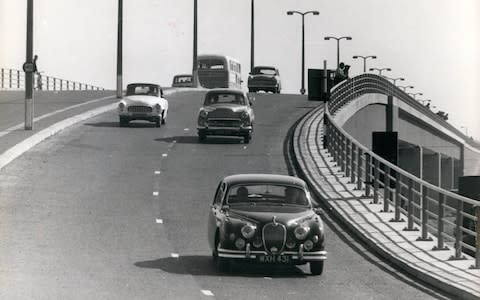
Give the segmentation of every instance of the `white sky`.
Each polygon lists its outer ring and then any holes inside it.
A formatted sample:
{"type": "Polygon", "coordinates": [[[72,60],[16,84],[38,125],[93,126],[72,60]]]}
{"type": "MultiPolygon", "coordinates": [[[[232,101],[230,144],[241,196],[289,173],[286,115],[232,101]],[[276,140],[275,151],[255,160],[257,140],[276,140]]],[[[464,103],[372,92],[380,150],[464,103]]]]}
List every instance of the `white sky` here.
{"type": "MultiPolygon", "coordinates": [[[[278,66],[283,80],[283,93],[298,93],[300,88],[301,56],[301,19],[300,15],[286,16],[286,10],[319,10],[320,16],[306,15],[306,68],[322,68],[324,59],[328,60],[329,67],[334,68],[336,61],[336,41],[323,41],[324,35],[352,36],[352,41],[341,41],[341,60],[351,65],[350,75],[362,73],[364,61],[351,59],[353,55],[377,55],[378,60],[368,60],[368,67],[389,67],[393,70],[384,74],[393,77],[406,77],[400,84],[416,86],[411,92],[421,92],[425,95],[417,98],[432,99],[432,105],[449,113],[451,123],[464,132],[461,126],[467,126],[469,135],[480,139],[480,1],[472,0],[342,0],[330,1],[308,0],[256,0],[255,25],[256,50],[255,64],[278,66]]],[[[116,28],[117,0],[35,0],[34,52],[39,55],[38,67],[48,75],[88,83],[113,89],[116,81],[116,28]]],[[[191,72],[192,56],[193,0],[124,0],[124,84],[133,81],[152,81],[168,87],[174,74],[191,72]]],[[[250,68],[250,0],[199,0],[199,53],[221,53],[235,57],[242,62],[244,81],[250,68]]],[[[0,0],[0,67],[20,69],[25,60],[26,0],[0,0]]]]}

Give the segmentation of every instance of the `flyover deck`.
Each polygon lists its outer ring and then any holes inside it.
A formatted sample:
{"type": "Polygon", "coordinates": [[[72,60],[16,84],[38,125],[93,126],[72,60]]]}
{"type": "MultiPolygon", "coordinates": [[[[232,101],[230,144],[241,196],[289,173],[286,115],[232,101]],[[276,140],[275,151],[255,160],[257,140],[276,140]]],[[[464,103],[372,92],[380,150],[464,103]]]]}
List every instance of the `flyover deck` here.
{"type": "Polygon", "coordinates": [[[431,241],[416,241],[420,235],[419,231],[403,231],[406,226],[406,222],[391,222],[394,216],[389,212],[382,212],[382,204],[373,204],[373,198],[363,196],[364,192],[360,190],[355,190],[356,185],[350,183],[348,179],[333,162],[326,149],[322,147],[323,125],[323,108],[319,107],[309,114],[299,123],[295,131],[293,144],[296,158],[303,176],[307,181],[315,193],[326,205],[334,216],[340,219],[351,231],[379,254],[413,276],[455,296],[464,299],[480,299],[480,269],[470,269],[475,263],[474,258],[468,257],[464,260],[448,260],[455,254],[452,246],[448,250],[436,251],[432,250],[437,242],[434,236],[431,241]]]}

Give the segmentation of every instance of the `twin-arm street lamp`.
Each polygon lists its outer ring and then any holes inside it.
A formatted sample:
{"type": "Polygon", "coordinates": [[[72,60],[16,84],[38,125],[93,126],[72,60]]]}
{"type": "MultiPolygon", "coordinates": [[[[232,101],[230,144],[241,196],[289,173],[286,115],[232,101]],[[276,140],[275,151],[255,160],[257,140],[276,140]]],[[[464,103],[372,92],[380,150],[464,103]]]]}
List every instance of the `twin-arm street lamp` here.
{"type": "Polygon", "coordinates": [[[396,81],[404,81],[405,79],[400,77],[396,78],[392,78],[385,76],[383,77],[387,78],[385,79],[392,80],[394,86],[396,86],[396,81]]]}
{"type": "Polygon", "coordinates": [[[408,86],[398,86],[396,87],[400,88],[404,91],[406,91],[407,88],[413,89],[415,87],[411,85],[408,86]]]}
{"type": "Polygon", "coordinates": [[[352,40],[352,38],[348,36],[338,37],[330,36],[326,36],[328,37],[324,37],[324,40],[328,40],[332,39],[336,40],[337,44],[337,68],[339,67],[340,53],[340,48],[339,43],[340,45],[340,40],[344,39],[347,40],[352,40]]]}
{"type": "Polygon", "coordinates": [[[407,94],[413,97],[413,99],[417,100],[416,99],[416,96],[419,95],[423,95],[423,93],[419,92],[417,93],[409,93],[407,94]]]}
{"type": "Polygon", "coordinates": [[[425,105],[429,106],[429,103],[433,100],[429,99],[418,99],[417,101],[419,102],[423,105],[425,105]]]}
{"type": "Polygon", "coordinates": [[[391,68],[369,68],[369,71],[378,71],[378,75],[380,75],[381,76],[383,71],[391,71],[391,68]]]}
{"type": "Polygon", "coordinates": [[[287,15],[289,15],[298,14],[302,16],[302,66],[301,87],[300,92],[302,95],[305,94],[305,70],[304,72],[305,66],[305,33],[304,16],[308,14],[319,15],[319,11],[309,11],[305,12],[293,11],[287,11],[287,15]]]}
{"type": "Polygon", "coordinates": [[[378,58],[374,55],[364,56],[359,55],[355,55],[354,57],[353,55],[353,59],[362,58],[363,60],[363,71],[365,74],[366,70],[366,60],[369,58],[374,59],[378,58]]]}

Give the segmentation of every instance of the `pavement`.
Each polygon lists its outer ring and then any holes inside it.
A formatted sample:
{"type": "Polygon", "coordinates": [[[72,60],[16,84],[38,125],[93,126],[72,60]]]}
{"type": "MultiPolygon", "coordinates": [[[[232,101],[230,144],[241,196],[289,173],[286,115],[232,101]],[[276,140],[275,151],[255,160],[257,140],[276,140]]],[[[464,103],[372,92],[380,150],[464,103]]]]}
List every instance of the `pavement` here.
{"type": "Polygon", "coordinates": [[[328,152],[322,145],[323,125],[323,105],[311,112],[299,122],[294,134],[293,146],[297,162],[303,176],[311,187],[313,191],[333,215],[343,223],[353,233],[377,253],[401,269],[409,273],[420,280],[428,283],[449,294],[461,299],[480,299],[480,269],[471,269],[475,263],[474,259],[468,256],[466,260],[449,260],[454,254],[453,246],[449,244],[449,250],[436,251],[432,250],[437,244],[437,239],[432,236],[432,241],[415,241],[420,235],[420,231],[404,231],[407,222],[390,222],[394,217],[394,212],[382,212],[383,204],[373,204],[373,198],[364,196],[364,191],[355,189],[357,184],[349,183],[349,178],[336,166],[328,152]]]}

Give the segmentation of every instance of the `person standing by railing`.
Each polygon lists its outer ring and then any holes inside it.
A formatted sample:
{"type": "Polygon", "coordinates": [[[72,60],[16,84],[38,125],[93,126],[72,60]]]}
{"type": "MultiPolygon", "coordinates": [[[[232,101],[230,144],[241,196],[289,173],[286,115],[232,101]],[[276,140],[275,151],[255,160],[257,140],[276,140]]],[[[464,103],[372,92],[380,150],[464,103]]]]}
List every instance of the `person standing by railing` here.
{"type": "Polygon", "coordinates": [[[33,61],[33,73],[37,75],[37,88],[38,90],[42,90],[42,79],[40,71],[39,73],[38,70],[37,65],[38,55],[35,55],[33,61]]]}

